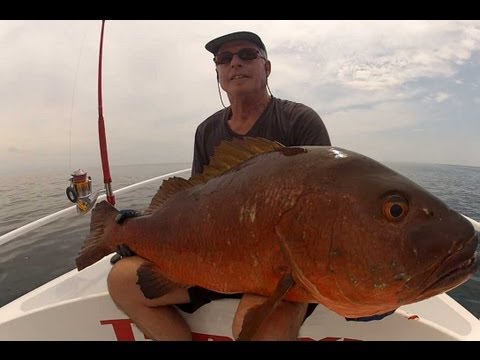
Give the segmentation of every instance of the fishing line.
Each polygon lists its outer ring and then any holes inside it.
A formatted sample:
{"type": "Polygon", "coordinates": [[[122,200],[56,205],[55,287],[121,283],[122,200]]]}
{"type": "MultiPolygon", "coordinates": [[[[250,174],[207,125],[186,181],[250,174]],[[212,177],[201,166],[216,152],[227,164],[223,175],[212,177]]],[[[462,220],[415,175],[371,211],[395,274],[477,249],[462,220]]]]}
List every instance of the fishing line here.
{"type": "Polygon", "coordinates": [[[85,23],[83,34],[84,32],[83,40],[82,40],[78,58],[77,65],[75,70],[74,81],[71,104],[70,116],[69,139],[69,151],[68,172],[72,170],[71,166],[72,144],[72,138],[73,110],[75,99],[76,88],[79,68],[83,50],[85,42],[86,36],[86,25],[85,23]]]}
{"type": "MultiPolygon", "coordinates": [[[[111,178],[108,159],[108,154],[104,120],[103,115],[102,88],[102,66],[103,40],[105,20],[102,20],[99,54],[98,73],[98,130],[100,150],[101,160],[104,178],[105,189],[97,192],[95,196],[91,199],[92,191],[92,180],[83,169],[76,170],[71,173],[70,184],[66,189],[66,195],[69,200],[77,205],[78,212],[84,214],[88,212],[92,209],[101,193],[106,192],[106,196],[107,200],[111,205],[115,205],[115,197],[112,190],[111,183],[111,178]]],[[[73,116],[73,107],[77,77],[81,54],[80,52],[79,60],[77,66],[74,83],[74,89],[72,99],[70,126],[69,166],[71,167],[71,139],[73,116]]]]}

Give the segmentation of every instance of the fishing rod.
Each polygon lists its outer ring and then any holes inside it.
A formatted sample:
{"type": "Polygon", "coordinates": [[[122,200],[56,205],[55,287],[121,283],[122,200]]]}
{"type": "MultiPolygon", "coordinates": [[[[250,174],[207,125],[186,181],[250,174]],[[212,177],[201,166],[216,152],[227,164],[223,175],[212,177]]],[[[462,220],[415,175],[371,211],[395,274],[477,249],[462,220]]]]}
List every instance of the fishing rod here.
{"type": "Polygon", "coordinates": [[[101,157],[105,188],[107,200],[110,204],[115,205],[115,197],[112,192],[111,183],[112,182],[110,172],[107,147],[105,128],[103,114],[102,87],[102,65],[103,43],[103,39],[105,20],[102,20],[101,36],[100,40],[99,59],[98,84],[98,104],[99,116],[98,120],[99,140],[101,157]]]}
{"type": "Polygon", "coordinates": [[[105,193],[107,201],[111,204],[115,206],[115,197],[112,190],[111,183],[112,182],[109,165],[105,126],[103,114],[102,83],[102,68],[103,44],[105,20],[102,20],[102,25],[101,29],[99,55],[98,82],[98,125],[99,141],[101,160],[104,179],[104,189],[97,192],[93,198],[91,198],[92,181],[90,176],[87,176],[87,172],[81,169],[76,170],[71,174],[70,185],[66,190],[66,194],[69,200],[77,205],[77,211],[81,213],[85,213],[92,209],[97,200],[99,195],[105,193]]]}

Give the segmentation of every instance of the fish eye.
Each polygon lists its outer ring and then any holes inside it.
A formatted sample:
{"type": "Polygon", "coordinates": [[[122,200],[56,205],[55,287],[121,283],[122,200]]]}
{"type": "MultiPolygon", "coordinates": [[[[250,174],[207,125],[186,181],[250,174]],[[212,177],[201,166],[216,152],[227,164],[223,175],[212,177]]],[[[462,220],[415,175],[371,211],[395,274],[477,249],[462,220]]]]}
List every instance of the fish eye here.
{"type": "Polygon", "coordinates": [[[383,213],[386,218],[391,221],[399,221],[405,217],[408,212],[409,206],[407,200],[403,196],[397,195],[390,195],[384,200],[383,205],[383,213]]]}

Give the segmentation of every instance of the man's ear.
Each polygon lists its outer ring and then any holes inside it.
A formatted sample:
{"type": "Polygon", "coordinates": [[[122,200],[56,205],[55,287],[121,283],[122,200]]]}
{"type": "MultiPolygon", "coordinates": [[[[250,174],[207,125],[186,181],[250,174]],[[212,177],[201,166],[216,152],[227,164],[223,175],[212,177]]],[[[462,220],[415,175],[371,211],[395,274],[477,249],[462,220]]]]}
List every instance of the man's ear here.
{"type": "Polygon", "coordinates": [[[271,62],[267,60],[265,63],[265,67],[266,77],[268,77],[270,75],[271,71],[271,62]]]}

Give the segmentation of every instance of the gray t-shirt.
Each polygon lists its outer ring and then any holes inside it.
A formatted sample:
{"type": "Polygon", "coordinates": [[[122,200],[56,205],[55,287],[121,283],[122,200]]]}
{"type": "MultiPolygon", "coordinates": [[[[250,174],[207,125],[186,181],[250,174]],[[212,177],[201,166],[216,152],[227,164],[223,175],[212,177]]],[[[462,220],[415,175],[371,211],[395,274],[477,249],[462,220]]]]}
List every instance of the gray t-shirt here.
{"type": "Polygon", "coordinates": [[[277,141],[286,146],[315,145],[331,145],[328,132],[320,116],[311,108],[303,104],[272,97],[267,107],[251,129],[244,135],[238,134],[231,130],[228,124],[230,113],[230,107],[219,111],[209,117],[198,126],[195,134],[194,153],[192,167],[192,175],[202,172],[203,165],[207,165],[216,147],[223,140],[230,140],[234,137],[262,137],[270,140],[277,141]]]}

